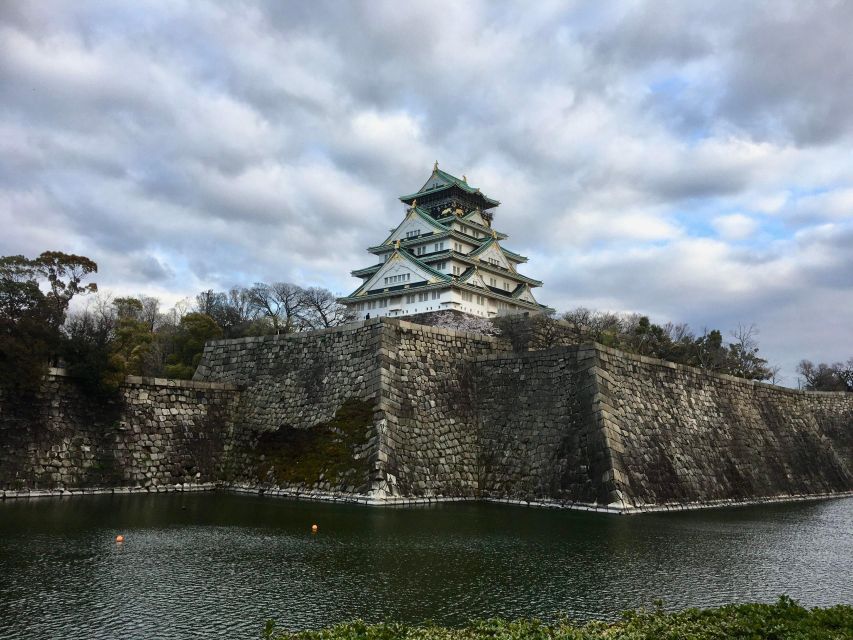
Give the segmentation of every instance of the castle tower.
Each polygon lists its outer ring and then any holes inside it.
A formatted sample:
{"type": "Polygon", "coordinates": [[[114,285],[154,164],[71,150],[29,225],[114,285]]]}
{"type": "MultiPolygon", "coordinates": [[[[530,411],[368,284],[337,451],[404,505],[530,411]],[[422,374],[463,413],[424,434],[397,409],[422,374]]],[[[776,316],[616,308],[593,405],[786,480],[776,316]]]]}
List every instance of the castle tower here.
{"type": "Polygon", "coordinates": [[[350,308],[358,319],[383,316],[396,317],[447,310],[453,310],[486,318],[508,313],[541,312],[549,309],[536,302],[531,290],[543,283],[520,274],[516,268],[528,259],[505,248],[500,244],[508,237],[492,228],[493,211],[500,203],[467,184],[465,176],[460,179],[439,169],[437,161],[429,178],[417,192],[399,198],[408,206],[403,220],[382,243],[367,250],[380,260],[377,264],[350,272],[364,281],[352,294],[339,300],[350,308]]]}

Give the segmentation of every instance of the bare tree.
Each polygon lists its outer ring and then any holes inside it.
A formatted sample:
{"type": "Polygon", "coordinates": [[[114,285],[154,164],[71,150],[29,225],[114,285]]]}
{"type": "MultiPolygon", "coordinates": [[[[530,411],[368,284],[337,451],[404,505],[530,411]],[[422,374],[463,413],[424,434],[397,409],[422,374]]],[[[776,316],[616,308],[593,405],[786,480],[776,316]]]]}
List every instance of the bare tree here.
{"type": "Polygon", "coordinates": [[[805,388],[809,390],[826,391],[853,391],[853,385],[847,382],[848,371],[853,370],[853,358],[845,365],[838,363],[831,365],[824,363],[815,364],[808,360],[802,360],[797,367],[797,371],[805,382],[805,388]]]}
{"type": "Polygon", "coordinates": [[[146,325],[149,330],[154,331],[160,314],[159,313],[160,301],[155,297],[143,295],[139,295],[138,298],[142,307],[139,319],[146,325]]]}
{"type": "Polygon", "coordinates": [[[734,375],[749,379],[764,380],[771,376],[767,365],[767,361],[758,355],[759,349],[757,339],[758,331],[757,326],[753,325],[739,325],[731,334],[733,339],[729,345],[729,367],[734,375]]]}
{"type": "Polygon", "coordinates": [[[215,315],[215,310],[220,307],[222,302],[221,299],[223,294],[216,293],[211,289],[198,293],[195,297],[194,311],[208,315],[212,317],[215,315]]]}
{"type": "Polygon", "coordinates": [[[784,377],[780,375],[781,369],[780,365],[774,365],[769,367],[768,368],[768,376],[767,381],[774,385],[781,385],[784,380],[784,377]]]}
{"type": "Polygon", "coordinates": [[[326,328],[340,325],[354,320],[354,313],[348,308],[337,301],[337,297],[329,290],[317,286],[302,290],[303,302],[303,309],[301,313],[301,318],[306,325],[313,329],[326,328]]]}
{"type": "Polygon", "coordinates": [[[271,285],[263,283],[257,283],[248,290],[248,301],[258,314],[268,319],[272,325],[276,334],[290,333],[302,327],[302,321],[300,315],[305,307],[304,290],[296,285],[289,283],[279,282],[271,285]]]}

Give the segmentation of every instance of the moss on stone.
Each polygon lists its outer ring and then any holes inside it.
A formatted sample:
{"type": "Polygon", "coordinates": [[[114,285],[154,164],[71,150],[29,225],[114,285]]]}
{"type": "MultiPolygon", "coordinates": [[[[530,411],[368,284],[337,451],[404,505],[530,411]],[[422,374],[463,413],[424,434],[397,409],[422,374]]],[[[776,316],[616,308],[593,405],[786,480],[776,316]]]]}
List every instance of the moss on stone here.
{"type": "Polygon", "coordinates": [[[361,399],[349,398],[340,406],[331,420],[306,429],[282,427],[278,431],[261,434],[256,451],[262,457],[258,467],[260,479],[282,486],[327,484],[332,488],[343,486],[352,486],[357,489],[368,483],[369,463],[367,455],[356,460],[355,454],[367,444],[369,429],[373,423],[374,405],[361,399]]]}

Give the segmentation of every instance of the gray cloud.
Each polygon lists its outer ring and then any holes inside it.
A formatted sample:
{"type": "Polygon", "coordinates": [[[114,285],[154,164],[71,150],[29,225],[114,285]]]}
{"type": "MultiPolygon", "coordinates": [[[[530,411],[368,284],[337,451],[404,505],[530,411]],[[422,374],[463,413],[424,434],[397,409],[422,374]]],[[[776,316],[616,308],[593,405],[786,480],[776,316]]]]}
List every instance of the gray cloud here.
{"type": "Polygon", "coordinates": [[[804,335],[801,309],[821,308],[828,319],[850,318],[853,167],[848,148],[853,114],[853,74],[845,29],[852,21],[850,3],[776,3],[772,12],[761,4],[680,2],[570,4],[559,3],[238,2],[225,4],[201,1],[185,3],[4,3],[0,12],[0,253],[37,253],[50,247],[89,255],[99,262],[101,287],[179,298],[204,288],[283,278],[321,284],[344,294],[355,285],[348,272],[373,260],[363,249],[378,242],[403,214],[396,197],[421,185],[434,159],[502,201],[496,225],[511,234],[510,247],[532,257],[527,271],[546,280],[541,299],[560,307],[589,304],[720,326],[760,321],[767,351],[785,363],[801,357],[832,359],[853,351],[851,324],[833,320],[804,335]]]}

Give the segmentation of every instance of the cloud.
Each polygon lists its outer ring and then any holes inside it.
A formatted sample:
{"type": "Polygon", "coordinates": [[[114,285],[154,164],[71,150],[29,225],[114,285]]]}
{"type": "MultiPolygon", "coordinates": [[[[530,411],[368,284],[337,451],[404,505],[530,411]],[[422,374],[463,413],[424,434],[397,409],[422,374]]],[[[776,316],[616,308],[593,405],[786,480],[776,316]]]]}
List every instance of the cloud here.
{"type": "Polygon", "coordinates": [[[778,2],[771,13],[758,5],[692,2],[568,3],[415,2],[220,3],[203,0],[165,4],[144,0],[130,5],[94,2],[4,3],[0,12],[0,254],[36,254],[48,248],[87,254],[100,263],[99,285],[120,293],[143,292],[173,300],[204,290],[263,280],[297,280],[346,293],[356,285],[348,271],[373,262],[364,249],[382,239],[404,212],[396,198],[423,183],[434,159],[502,202],[495,225],[510,234],[509,247],[531,257],[525,271],[546,281],[540,299],[561,308],[582,304],[650,313],[658,320],[688,320],[696,326],[760,322],[766,354],[790,367],[799,357],[833,360],[853,354],[850,295],[853,164],[849,151],[853,117],[853,63],[847,51],[851,4],[778,2]],[[820,316],[818,328],[806,329],[803,309],[820,316]]]}
{"type": "Polygon", "coordinates": [[[759,225],[758,221],[753,218],[740,214],[733,214],[716,217],[712,221],[712,225],[721,237],[727,240],[742,240],[750,236],[755,232],[759,225]]]}

